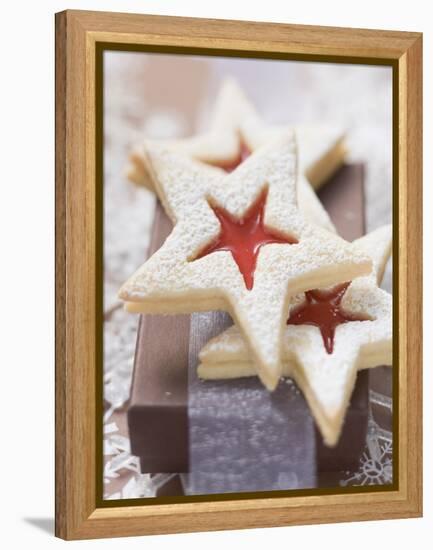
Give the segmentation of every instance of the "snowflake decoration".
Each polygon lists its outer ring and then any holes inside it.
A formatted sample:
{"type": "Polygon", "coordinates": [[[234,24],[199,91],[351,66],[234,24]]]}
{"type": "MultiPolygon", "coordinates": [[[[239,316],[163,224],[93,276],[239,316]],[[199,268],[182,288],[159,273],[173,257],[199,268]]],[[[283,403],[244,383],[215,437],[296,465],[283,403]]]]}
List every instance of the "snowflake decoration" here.
{"type": "Polygon", "coordinates": [[[385,485],[392,483],[393,475],[393,453],[392,432],[381,428],[373,418],[371,410],[371,403],[377,403],[387,408],[390,414],[392,414],[392,399],[376,392],[370,390],[370,401],[369,420],[366,444],[366,448],[361,457],[358,470],[348,477],[340,481],[341,486],[385,485]]]}

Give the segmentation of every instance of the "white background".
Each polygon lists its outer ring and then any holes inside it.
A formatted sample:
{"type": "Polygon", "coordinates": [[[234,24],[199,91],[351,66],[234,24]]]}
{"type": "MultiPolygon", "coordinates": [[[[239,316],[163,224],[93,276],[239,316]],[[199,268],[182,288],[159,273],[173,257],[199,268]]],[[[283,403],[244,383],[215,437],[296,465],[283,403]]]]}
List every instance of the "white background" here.
{"type": "Polygon", "coordinates": [[[84,548],[141,548],[158,549],[173,545],[179,548],[217,548],[242,545],[308,548],[326,544],[336,549],[385,548],[430,547],[428,532],[433,528],[432,467],[432,423],[433,411],[431,363],[432,339],[428,334],[431,326],[432,291],[428,281],[433,280],[431,256],[433,216],[427,210],[432,203],[432,170],[431,166],[432,130],[432,18],[429,12],[430,2],[421,0],[382,2],[375,0],[348,2],[344,0],[288,1],[267,0],[262,2],[223,0],[205,2],[201,0],[163,1],[73,1],[47,0],[43,3],[16,1],[3,4],[1,17],[0,130],[1,141],[0,198],[0,286],[2,293],[0,316],[1,329],[0,440],[0,539],[4,548],[51,548],[64,544],[52,536],[54,497],[54,178],[54,12],[69,8],[235,19],[420,31],[424,32],[425,102],[424,110],[425,130],[424,210],[425,214],[425,325],[426,329],[424,390],[425,462],[425,501],[424,519],[212,533],[69,543],[84,548]]]}

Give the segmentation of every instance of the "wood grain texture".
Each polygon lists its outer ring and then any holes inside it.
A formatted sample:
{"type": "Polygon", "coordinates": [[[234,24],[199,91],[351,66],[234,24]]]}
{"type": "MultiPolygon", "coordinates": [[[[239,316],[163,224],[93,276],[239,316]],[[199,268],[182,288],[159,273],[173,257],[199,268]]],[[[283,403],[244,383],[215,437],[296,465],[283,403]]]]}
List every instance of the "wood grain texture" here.
{"type": "Polygon", "coordinates": [[[399,142],[399,190],[398,197],[399,217],[398,238],[399,254],[398,271],[398,311],[400,346],[399,353],[399,472],[400,490],[405,493],[408,503],[422,515],[422,37],[421,35],[409,50],[399,60],[399,118],[400,130],[398,138],[399,142]]]}
{"type": "Polygon", "coordinates": [[[180,46],[219,49],[217,48],[263,52],[280,52],[311,55],[369,57],[377,59],[395,59],[401,56],[419,36],[417,33],[377,30],[255,22],[131,14],[74,10],[69,12],[87,32],[97,34],[99,40],[110,42],[121,42],[127,44],[146,44],[180,46]]]}
{"type": "Polygon", "coordinates": [[[420,34],[356,29],[344,29],[107,13],[69,11],[56,15],[56,388],[56,536],[72,539],[330,522],[420,516],[422,504],[421,470],[422,448],[421,424],[422,268],[422,149],[421,104],[422,74],[422,43],[420,34]],[[95,46],[100,41],[127,45],[199,48],[221,55],[221,50],[230,50],[238,55],[323,56],[330,60],[356,59],[360,62],[394,64],[399,108],[395,122],[396,144],[398,151],[398,205],[399,225],[396,229],[399,274],[398,289],[399,368],[399,485],[396,491],[280,498],[113,507],[98,507],[96,488],[96,439],[102,419],[96,419],[97,325],[96,291],[97,257],[95,220],[97,209],[95,146],[95,46]]]}
{"type": "Polygon", "coordinates": [[[96,445],[95,400],[95,266],[96,259],[95,238],[95,208],[94,145],[94,94],[90,93],[88,75],[94,74],[87,65],[87,56],[94,57],[85,47],[86,32],[66,14],[56,15],[57,34],[56,125],[58,144],[56,152],[57,177],[56,186],[56,217],[57,259],[56,288],[57,330],[60,336],[56,341],[56,462],[57,466],[56,487],[56,535],[65,538],[78,530],[95,508],[95,467],[96,445]]]}
{"type": "Polygon", "coordinates": [[[55,401],[56,405],[55,428],[56,435],[55,444],[55,481],[56,499],[55,504],[56,534],[63,536],[66,519],[66,509],[64,505],[66,498],[66,453],[67,441],[65,436],[66,416],[66,382],[65,378],[66,368],[66,310],[65,306],[66,296],[66,202],[65,198],[66,164],[66,59],[66,18],[64,13],[56,15],[56,32],[55,36],[56,44],[55,72],[56,102],[55,130],[56,134],[55,175],[56,182],[55,195],[55,258],[56,280],[55,303],[55,337],[56,341],[55,358],[55,401]]]}

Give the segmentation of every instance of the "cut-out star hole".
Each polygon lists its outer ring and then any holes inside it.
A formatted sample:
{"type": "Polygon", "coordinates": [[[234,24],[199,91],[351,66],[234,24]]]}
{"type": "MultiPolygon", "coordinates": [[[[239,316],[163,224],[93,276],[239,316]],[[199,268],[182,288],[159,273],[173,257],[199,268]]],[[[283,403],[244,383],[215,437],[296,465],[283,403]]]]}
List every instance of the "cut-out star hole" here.
{"type": "Polygon", "coordinates": [[[321,290],[312,290],[305,292],[306,301],[291,313],[287,322],[288,325],[311,325],[316,327],[320,330],[325,348],[328,354],[333,354],[335,333],[336,329],[339,325],[354,321],[362,321],[371,320],[365,315],[361,315],[347,312],[341,306],[341,302],[350,283],[345,283],[335,287],[329,291],[321,290]]]}
{"type": "Polygon", "coordinates": [[[250,156],[252,152],[242,139],[240,137],[240,142],[239,151],[237,157],[233,161],[221,162],[222,161],[215,163],[209,162],[209,164],[222,168],[225,172],[230,173],[232,172],[250,156]]]}
{"type": "Polygon", "coordinates": [[[254,275],[258,257],[261,247],[270,244],[298,244],[297,240],[264,225],[264,214],[268,191],[266,187],[241,218],[236,218],[221,206],[210,204],[212,209],[220,223],[220,234],[193,259],[199,259],[217,251],[230,251],[243,277],[247,289],[252,290],[254,283],[254,275]]]}

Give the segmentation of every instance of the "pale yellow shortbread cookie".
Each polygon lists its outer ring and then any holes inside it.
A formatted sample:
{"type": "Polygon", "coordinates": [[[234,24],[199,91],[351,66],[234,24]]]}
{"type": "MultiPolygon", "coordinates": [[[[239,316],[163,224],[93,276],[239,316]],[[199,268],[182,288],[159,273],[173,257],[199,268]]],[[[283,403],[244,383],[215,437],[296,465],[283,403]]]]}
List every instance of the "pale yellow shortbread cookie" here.
{"type": "MultiPolygon", "coordinates": [[[[326,443],[332,447],[338,440],[345,413],[355,382],[357,370],[392,364],[392,298],[390,294],[379,288],[385,266],[390,254],[392,238],[391,226],[385,226],[354,242],[355,247],[369,255],[373,263],[373,272],[368,276],[357,278],[349,286],[342,299],[341,306],[347,312],[364,315],[372,320],[347,322],[338,326],[335,333],[333,353],[327,353],[319,328],[306,325],[286,325],[283,341],[283,376],[293,377],[303,391],[326,443]]],[[[199,377],[206,379],[236,378],[256,375],[255,367],[249,357],[249,350],[237,327],[233,326],[207,343],[200,353],[199,377]]],[[[305,301],[305,295],[301,294],[292,298],[289,308],[295,308],[305,301]]]]}
{"type": "MultiPolygon", "coordinates": [[[[164,141],[164,146],[192,157],[200,161],[217,167],[232,166],[241,160],[243,148],[253,152],[263,145],[288,131],[288,127],[271,126],[264,123],[253,106],[235,80],[229,77],[224,82],[218,95],[209,126],[209,130],[205,133],[178,140],[164,141]]],[[[298,206],[312,222],[332,231],[336,231],[327,213],[311,186],[317,188],[329,178],[344,161],[346,154],[346,148],[344,142],[344,133],[340,129],[329,126],[298,126],[294,128],[298,145],[298,206]]],[[[130,165],[127,171],[130,180],[151,189],[155,187],[151,170],[147,165],[145,152],[147,140],[144,144],[136,147],[130,158],[130,165]]]]}
{"type": "Polygon", "coordinates": [[[296,150],[293,134],[289,134],[255,152],[230,174],[221,175],[220,171],[193,160],[186,156],[152,143],[147,150],[148,162],[155,174],[154,180],[158,187],[157,192],[175,227],[161,248],[124,284],[119,293],[120,298],[126,302],[126,309],[132,312],[155,313],[188,313],[207,310],[226,310],[232,315],[245,336],[259,376],[268,389],[274,389],[282,373],[281,348],[283,329],[289,301],[292,296],[309,289],[337,284],[370,273],[371,261],[360,249],[329,232],[306,222],[296,206],[296,150]],[[225,211],[232,223],[241,227],[252,207],[262,197],[264,201],[261,222],[265,230],[297,244],[267,244],[258,249],[251,289],[247,288],[245,273],[241,271],[233,253],[226,249],[202,255],[204,250],[219,240],[223,230],[219,212],[225,211]]]}

